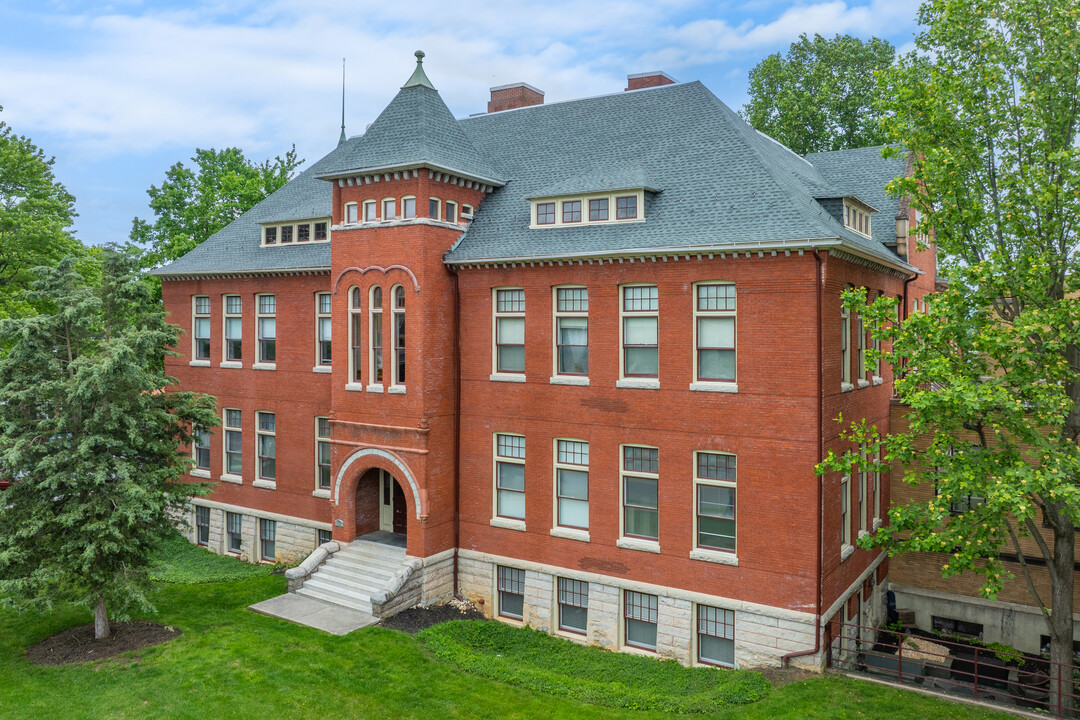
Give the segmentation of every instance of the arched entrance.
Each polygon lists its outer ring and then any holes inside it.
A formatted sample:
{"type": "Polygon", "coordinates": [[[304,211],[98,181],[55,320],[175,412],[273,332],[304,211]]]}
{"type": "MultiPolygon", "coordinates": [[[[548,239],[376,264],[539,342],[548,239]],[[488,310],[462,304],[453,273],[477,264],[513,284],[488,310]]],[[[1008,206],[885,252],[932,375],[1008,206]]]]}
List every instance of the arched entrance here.
{"type": "Polygon", "coordinates": [[[404,492],[399,482],[391,473],[380,468],[371,468],[362,475],[356,485],[356,533],[357,537],[377,532],[392,533],[404,539],[407,531],[407,505],[404,492]]]}

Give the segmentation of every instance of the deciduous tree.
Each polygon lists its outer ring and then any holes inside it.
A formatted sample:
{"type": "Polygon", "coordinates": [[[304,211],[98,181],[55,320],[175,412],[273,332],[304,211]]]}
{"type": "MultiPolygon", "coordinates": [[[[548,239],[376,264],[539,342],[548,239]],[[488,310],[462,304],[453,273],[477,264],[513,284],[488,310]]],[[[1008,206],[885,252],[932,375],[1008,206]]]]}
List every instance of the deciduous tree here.
{"type": "Polygon", "coordinates": [[[191,426],[211,427],[216,424],[215,402],[210,396],[168,391],[175,380],[161,373],[161,359],[180,334],[179,328],[168,324],[151,288],[139,280],[133,256],[110,250],[101,254],[100,282],[91,286],[68,258],[55,267],[39,268],[31,299],[44,309],[36,316],[0,321],[0,343],[10,343],[11,350],[0,362],[0,464],[15,482],[0,501],[0,598],[21,607],[71,599],[94,609],[97,638],[109,636],[109,613],[121,616],[131,608],[149,609],[147,566],[152,550],[174,522],[170,515],[201,487],[177,480],[192,462],[179,448],[191,441],[191,426]]]}

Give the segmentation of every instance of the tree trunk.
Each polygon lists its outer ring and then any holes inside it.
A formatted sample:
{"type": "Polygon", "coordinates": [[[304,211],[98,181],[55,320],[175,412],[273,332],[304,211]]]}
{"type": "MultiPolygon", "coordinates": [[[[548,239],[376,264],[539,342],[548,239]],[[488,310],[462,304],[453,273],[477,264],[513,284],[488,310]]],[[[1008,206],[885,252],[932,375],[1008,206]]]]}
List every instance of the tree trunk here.
{"type": "Polygon", "coordinates": [[[110,624],[108,618],[106,601],[104,598],[100,598],[96,606],[95,611],[94,623],[95,627],[95,640],[104,640],[109,638],[111,634],[110,624]]]}
{"type": "Polygon", "coordinates": [[[1056,527],[1054,535],[1053,562],[1049,567],[1052,594],[1050,623],[1051,647],[1050,658],[1051,664],[1050,711],[1056,713],[1059,708],[1064,712],[1073,706],[1073,624],[1074,549],[1075,543],[1074,528],[1062,512],[1063,527],[1056,527]]]}

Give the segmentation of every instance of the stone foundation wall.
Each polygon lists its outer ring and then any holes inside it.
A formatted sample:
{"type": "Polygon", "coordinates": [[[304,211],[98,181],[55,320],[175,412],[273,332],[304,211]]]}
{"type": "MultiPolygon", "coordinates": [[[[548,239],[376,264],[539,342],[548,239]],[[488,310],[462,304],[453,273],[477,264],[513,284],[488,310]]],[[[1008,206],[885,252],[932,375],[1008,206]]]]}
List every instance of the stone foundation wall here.
{"type": "Polygon", "coordinates": [[[217,554],[231,555],[247,562],[262,563],[259,533],[259,519],[275,520],[275,537],[274,562],[288,564],[298,563],[308,556],[319,545],[318,530],[331,530],[330,524],[276,514],[256,511],[249,508],[234,507],[208,500],[195,499],[183,518],[186,528],[185,535],[190,542],[197,543],[196,513],[195,506],[209,507],[209,539],[206,547],[217,554]],[[229,553],[226,523],[226,512],[232,512],[242,515],[240,553],[229,553]]]}
{"type": "MultiPolygon", "coordinates": [[[[814,614],[754,604],[667,587],[629,581],[615,577],[487,555],[470,550],[459,550],[458,582],[461,593],[491,618],[498,618],[497,567],[501,565],[525,570],[524,608],[521,623],[542,631],[618,651],[627,650],[623,638],[623,590],[629,590],[656,595],[658,599],[656,655],[688,665],[697,664],[696,615],[698,604],[735,611],[735,667],[778,666],[786,653],[814,648],[814,614]],[[589,582],[587,633],[583,636],[558,631],[557,581],[559,577],[589,582]]],[[[820,653],[809,660],[820,665],[820,653]]],[[[499,618],[516,625],[516,620],[499,618]]],[[[633,647],[630,652],[642,652],[633,647]]]]}

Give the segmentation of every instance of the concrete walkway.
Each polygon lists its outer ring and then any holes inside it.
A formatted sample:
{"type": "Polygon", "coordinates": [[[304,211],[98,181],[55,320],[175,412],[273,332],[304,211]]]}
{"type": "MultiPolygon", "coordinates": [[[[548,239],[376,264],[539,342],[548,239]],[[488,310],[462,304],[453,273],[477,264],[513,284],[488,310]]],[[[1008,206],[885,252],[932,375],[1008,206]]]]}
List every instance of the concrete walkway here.
{"type": "Polygon", "coordinates": [[[314,628],[336,635],[345,635],[353,631],[376,623],[377,619],[367,613],[326,602],[315,598],[288,593],[252,605],[249,609],[255,612],[314,628]]]}

